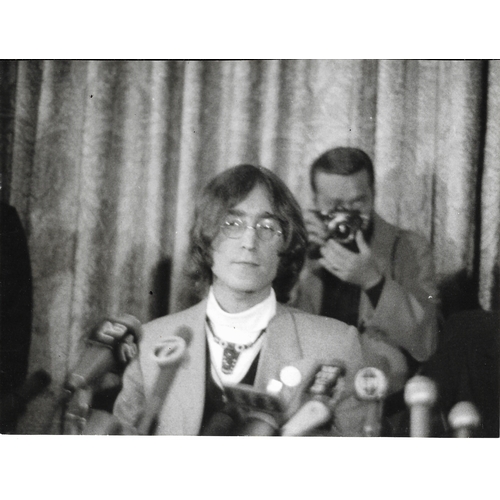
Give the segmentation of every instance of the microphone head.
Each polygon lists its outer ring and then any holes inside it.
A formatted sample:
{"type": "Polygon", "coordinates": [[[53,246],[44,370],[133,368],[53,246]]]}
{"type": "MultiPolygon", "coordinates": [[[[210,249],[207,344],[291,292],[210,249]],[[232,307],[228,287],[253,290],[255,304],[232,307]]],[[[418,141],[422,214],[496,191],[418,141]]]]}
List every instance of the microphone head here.
{"type": "Polygon", "coordinates": [[[184,324],[175,331],[174,335],[167,337],[154,347],[153,355],[157,363],[162,367],[181,361],[184,356],[193,336],[192,330],[184,324]]]}
{"type": "Polygon", "coordinates": [[[334,405],[342,393],[344,386],[344,378],[346,371],[345,364],[341,361],[337,359],[324,359],[302,358],[283,368],[280,373],[280,379],[283,384],[282,397],[286,410],[287,418],[289,418],[308,400],[312,398],[320,399],[324,400],[325,404],[334,405]]]}
{"type": "Polygon", "coordinates": [[[418,375],[411,378],[405,385],[404,394],[405,403],[410,406],[419,405],[433,406],[437,399],[437,387],[434,381],[427,377],[418,375]]]}
{"type": "Polygon", "coordinates": [[[474,428],[479,426],[481,420],[480,415],[474,404],[468,401],[463,401],[458,403],[453,407],[448,416],[448,420],[452,428],[456,430],[463,428],[474,428]]]}
{"type": "Polygon", "coordinates": [[[189,346],[191,342],[193,337],[193,333],[191,328],[185,325],[182,325],[175,331],[174,336],[182,338],[185,342],[187,347],[188,346],[189,346]]]}
{"type": "Polygon", "coordinates": [[[326,404],[319,400],[309,400],[285,423],[281,430],[281,436],[301,436],[308,435],[322,426],[326,424],[331,420],[333,413],[331,409],[326,404]]]}
{"type": "Polygon", "coordinates": [[[187,345],[183,338],[176,336],[171,336],[155,346],[153,353],[154,358],[160,367],[163,367],[180,361],[184,355],[187,345]]]}
{"type": "Polygon", "coordinates": [[[206,429],[202,429],[201,435],[206,436],[225,436],[229,435],[233,428],[235,424],[233,418],[229,415],[225,413],[220,412],[213,415],[213,416],[206,429]]]}
{"type": "Polygon", "coordinates": [[[142,336],[142,326],[139,320],[135,317],[129,314],[123,314],[118,316],[111,316],[107,318],[97,326],[94,336],[96,340],[104,344],[112,346],[118,341],[122,340],[127,335],[132,335],[134,343],[138,343],[142,336]]]}
{"type": "Polygon", "coordinates": [[[331,373],[333,377],[343,377],[346,372],[345,363],[337,359],[322,359],[304,358],[284,367],[280,372],[280,379],[286,386],[299,389],[308,387],[316,382],[320,382],[322,378],[317,381],[318,375],[323,374],[328,378],[329,371],[333,370],[335,374],[331,373]]]}
{"type": "Polygon", "coordinates": [[[137,341],[139,341],[142,335],[142,325],[140,321],[134,316],[129,314],[123,314],[116,316],[112,316],[106,319],[111,322],[116,324],[123,325],[127,328],[128,331],[134,335],[137,341]]]}
{"type": "Polygon", "coordinates": [[[358,398],[365,401],[378,401],[383,399],[387,394],[389,385],[387,376],[382,370],[374,367],[365,367],[358,371],[355,376],[354,383],[354,387],[358,398]]]}

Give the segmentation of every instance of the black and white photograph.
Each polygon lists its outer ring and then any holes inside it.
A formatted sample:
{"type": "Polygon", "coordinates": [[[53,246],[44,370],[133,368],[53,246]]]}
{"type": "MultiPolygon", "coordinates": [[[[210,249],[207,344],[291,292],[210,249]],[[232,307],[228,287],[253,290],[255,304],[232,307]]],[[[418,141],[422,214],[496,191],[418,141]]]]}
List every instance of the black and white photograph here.
{"type": "MultiPolygon", "coordinates": [[[[53,443],[73,451],[98,445],[79,477],[105,474],[107,449],[117,454],[139,443],[158,449],[218,451],[214,459],[218,473],[236,468],[238,454],[270,449],[251,461],[254,466],[277,449],[307,463],[301,445],[318,447],[323,460],[352,446],[376,462],[378,449],[389,450],[388,467],[400,467],[404,459],[396,455],[433,443],[467,455],[466,447],[499,442],[500,243],[500,60],[492,58],[304,57],[215,57],[8,57],[0,60],[1,273],[0,334],[0,444],[50,449],[53,443]]],[[[143,452],[129,452],[125,482],[143,452]]],[[[252,472],[244,467],[240,480],[254,482],[252,472]]]]}

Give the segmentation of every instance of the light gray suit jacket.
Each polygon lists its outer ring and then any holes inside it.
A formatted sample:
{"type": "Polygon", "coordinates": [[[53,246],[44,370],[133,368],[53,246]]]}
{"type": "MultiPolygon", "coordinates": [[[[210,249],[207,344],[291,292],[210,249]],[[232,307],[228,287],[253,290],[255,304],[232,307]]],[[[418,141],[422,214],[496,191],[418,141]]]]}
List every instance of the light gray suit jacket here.
{"type": "MultiPolygon", "coordinates": [[[[169,435],[199,435],[204,407],[206,383],[206,343],[205,326],[206,300],[184,311],[154,320],[143,327],[144,334],[139,347],[139,355],[124,372],[123,387],[116,401],[113,413],[131,434],[136,432],[147,410],[153,406],[158,395],[154,390],[163,375],[153,355],[156,347],[181,329],[189,329],[192,335],[187,352],[165,394],[161,395],[161,403],[156,434],[169,435]]],[[[390,362],[388,368],[393,374],[393,389],[399,389],[404,378],[404,359],[397,358],[397,353],[385,344],[367,338],[368,346],[355,328],[332,319],[311,315],[277,303],[277,313],[268,326],[266,337],[260,354],[254,387],[264,392],[270,379],[279,379],[280,370],[285,366],[304,359],[339,360],[346,365],[346,393],[336,408],[335,427],[342,436],[360,436],[367,411],[367,405],[353,397],[353,379],[357,371],[364,366],[390,362]]]]}
{"type": "MultiPolygon", "coordinates": [[[[387,342],[404,349],[418,361],[425,361],[432,355],[437,345],[438,319],[438,293],[434,270],[432,251],[428,243],[416,233],[400,229],[388,223],[375,213],[373,238],[370,247],[380,269],[385,277],[385,282],[377,307],[373,307],[366,293],[361,293],[358,327],[385,338],[387,342]]],[[[291,305],[312,314],[320,314],[323,295],[323,283],[320,276],[320,269],[314,261],[308,261],[301,274],[299,282],[292,293],[291,305]]]]}

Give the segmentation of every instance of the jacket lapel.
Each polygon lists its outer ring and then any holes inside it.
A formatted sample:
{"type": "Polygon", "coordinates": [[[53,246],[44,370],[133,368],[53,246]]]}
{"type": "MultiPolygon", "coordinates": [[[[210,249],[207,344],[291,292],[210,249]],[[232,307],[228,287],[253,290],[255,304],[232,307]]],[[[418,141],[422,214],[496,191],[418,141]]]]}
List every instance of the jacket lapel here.
{"type": "Polygon", "coordinates": [[[319,270],[315,262],[308,261],[304,267],[303,274],[301,277],[301,284],[298,290],[299,295],[296,300],[292,302],[294,306],[302,310],[316,315],[320,314],[323,294],[323,283],[319,275],[319,270]]]}
{"type": "MultiPolygon", "coordinates": [[[[206,299],[192,309],[180,325],[188,327],[192,332],[193,336],[188,349],[188,355],[180,366],[168,393],[161,411],[159,421],[158,434],[175,435],[197,435],[200,430],[205,400],[206,347],[205,328],[206,299]]],[[[278,303],[276,314],[269,324],[260,357],[255,380],[255,386],[257,390],[265,391],[269,379],[279,379],[280,370],[285,366],[303,357],[293,316],[289,310],[278,303]]]]}
{"type": "Polygon", "coordinates": [[[205,337],[205,326],[206,300],[204,300],[189,311],[181,325],[189,328],[193,334],[188,349],[187,354],[179,368],[161,411],[160,416],[158,433],[170,435],[194,435],[198,434],[201,424],[205,399],[206,344],[205,337]]]}
{"type": "Polygon", "coordinates": [[[270,379],[279,379],[279,373],[282,368],[290,363],[299,359],[303,356],[300,346],[297,330],[292,314],[289,310],[278,303],[275,317],[271,321],[268,326],[266,338],[263,344],[255,381],[255,388],[264,392],[270,379]]]}
{"type": "MultiPolygon", "coordinates": [[[[388,279],[394,279],[392,262],[393,258],[394,246],[399,234],[398,230],[386,222],[379,216],[375,212],[374,217],[374,226],[373,239],[371,243],[372,254],[376,260],[379,268],[388,279]]],[[[366,293],[362,292],[361,297],[359,313],[358,325],[367,324],[372,320],[375,311],[366,293]]]]}
{"type": "Polygon", "coordinates": [[[371,247],[372,253],[381,269],[387,276],[393,279],[391,267],[391,261],[395,242],[398,236],[398,230],[384,221],[381,217],[374,213],[374,225],[373,240],[371,243],[371,247]]]}

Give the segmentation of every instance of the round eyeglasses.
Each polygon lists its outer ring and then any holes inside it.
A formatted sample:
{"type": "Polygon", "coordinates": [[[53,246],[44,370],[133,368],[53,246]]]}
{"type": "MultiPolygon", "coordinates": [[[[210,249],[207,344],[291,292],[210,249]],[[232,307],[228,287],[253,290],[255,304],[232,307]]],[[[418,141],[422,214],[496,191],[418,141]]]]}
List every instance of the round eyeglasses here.
{"type": "Polygon", "coordinates": [[[228,238],[237,239],[242,237],[246,229],[250,228],[254,230],[258,238],[263,241],[269,241],[276,236],[280,236],[283,234],[277,222],[272,219],[267,219],[252,226],[240,219],[236,218],[226,219],[220,227],[223,234],[228,238]]]}

